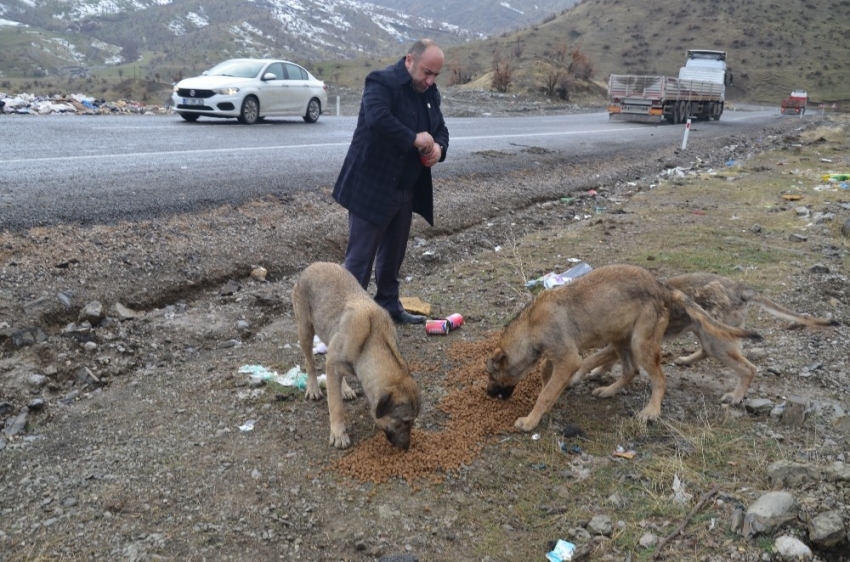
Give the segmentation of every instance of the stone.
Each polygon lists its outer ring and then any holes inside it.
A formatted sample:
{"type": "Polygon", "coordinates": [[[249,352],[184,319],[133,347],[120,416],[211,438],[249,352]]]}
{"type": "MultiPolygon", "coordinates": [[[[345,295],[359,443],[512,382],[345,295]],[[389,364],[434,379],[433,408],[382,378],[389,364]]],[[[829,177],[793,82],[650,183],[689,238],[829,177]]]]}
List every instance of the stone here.
{"type": "Polygon", "coordinates": [[[774,462],[770,465],[767,470],[770,480],[774,485],[780,481],[786,486],[799,486],[807,483],[820,481],[822,475],[821,471],[818,467],[784,460],[774,462]]]}
{"type": "Polygon", "coordinates": [[[788,562],[804,561],[813,559],[813,554],[810,548],[804,543],[795,537],[785,535],[776,538],[774,545],[774,549],[781,560],[788,562]]]}
{"type": "Polygon", "coordinates": [[[99,323],[103,316],[103,304],[99,301],[95,300],[86,305],[81,311],[78,316],[78,320],[82,322],[87,320],[92,326],[96,326],[99,323]]]}
{"type": "Polygon", "coordinates": [[[609,537],[612,535],[613,529],[613,525],[611,519],[606,515],[595,515],[590,521],[587,526],[587,530],[593,535],[601,535],[609,537]]]}
{"type": "Polygon", "coordinates": [[[831,548],[845,540],[847,532],[843,523],[841,512],[836,511],[830,511],[819,514],[811,519],[808,526],[809,539],[815,546],[825,549],[831,548]]]}
{"type": "Polygon", "coordinates": [[[764,494],[749,507],[744,517],[744,523],[742,532],[745,537],[749,538],[759,534],[769,534],[784,524],[795,518],[798,510],[798,505],[793,495],[785,491],[775,491],[764,494]]]}
{"type": "Polygon", "coordinates": [[[253,280],[262,282],[266,280],[267,273],[267,269],[261,266],[257,266],[252,269],[250,276],[253,280]]]}
{"type": "Polygon", "coordinates": [[[806,416],[806,411],[810,402],[805,398],[798,396],[790,396],[786,401],[786,406],[781,416],[781,422],[786,426],[798,428],[802,426],[806,416]]]}
{"type": "Polygon", "coordinates": [[[770,399],[750,399],[745,402],[744,406],[747,411],[754,414],[769,414],[775,405],[770,399]]]}
{"type": "Polygon", "coordinates": [[[842,235],[846,237],[850,237],[850,217],[843,222],[843,223],[841,227],[841,231],[842,235]]]}
{"type": "Polygon", "coordinates": [[[23,411],[17,416],[6,420],[6,424],[4,430],[4,434],[8,437],[13,437],[24,431],[27,425],[28,411],[23,411]]]}
{"type": "Polygon", "coordinates": [[[139,312],[124,305],[120,303],[115,303],[113,308],[115,314],[118,319],[122,321],[135,319],[142,315],[139,312]]]}
{"type": "Polygon", "coordinates": [[[658,536],[648,532],[643,534],[639,540],[639,544],[643,547],[648,549],[653,547],[657,545],[658,541],[658,536]]]}

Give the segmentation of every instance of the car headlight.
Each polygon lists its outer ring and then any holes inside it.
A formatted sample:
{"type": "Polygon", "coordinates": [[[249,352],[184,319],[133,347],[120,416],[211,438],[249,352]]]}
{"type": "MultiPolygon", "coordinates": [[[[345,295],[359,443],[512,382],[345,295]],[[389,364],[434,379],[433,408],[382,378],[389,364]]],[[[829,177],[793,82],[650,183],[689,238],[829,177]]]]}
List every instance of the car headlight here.
{"type": "Polygon", "coordinates": [[[213,89],[213,92],[220,95],[225,95],[229,96],[237,94],[239,92],[239,88],[235,87],[226,87],[222,88],[213,89]]]}
{"type": "Polygon", "coordinates": [[[174,84],[172,89],[173,91],[173,93],[177,93],[179,89],[178,84],[174,84]]]}

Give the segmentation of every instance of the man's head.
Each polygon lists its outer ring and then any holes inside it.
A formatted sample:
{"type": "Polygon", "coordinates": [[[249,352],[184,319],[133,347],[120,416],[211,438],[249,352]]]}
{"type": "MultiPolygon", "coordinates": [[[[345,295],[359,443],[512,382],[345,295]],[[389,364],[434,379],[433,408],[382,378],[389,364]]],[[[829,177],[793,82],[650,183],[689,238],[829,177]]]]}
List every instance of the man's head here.
{"type": "Polygon", "coordinates": [[[405,65],[411,77],[413,86],[417,92],[423,93],[434,84],[435,79],[439,74],[444,63],[444,55],[441,49],[433,40],[427,39],[421,39],[412,46],[405,58],[405,65]]]}

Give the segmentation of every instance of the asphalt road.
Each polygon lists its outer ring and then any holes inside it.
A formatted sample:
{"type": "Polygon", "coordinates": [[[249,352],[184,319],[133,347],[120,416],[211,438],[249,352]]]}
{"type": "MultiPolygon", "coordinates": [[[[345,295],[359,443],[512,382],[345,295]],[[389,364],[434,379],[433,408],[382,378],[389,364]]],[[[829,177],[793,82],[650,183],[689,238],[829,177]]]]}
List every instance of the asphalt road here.
{"type": "MultiPolygon", "coordinates": [[[[83,224],[148,219],[224,204],[237,204],[253,198],[332,187],[356,125],[356,117],[325,115],[314,125],[298,119],[276,119],[252,126],[239,125],[233,120],[202,120],[188,124],[176,116],[0,116],[3,146],[0,156],[0,229],[15,231],[31,227],[69,223],[83,224]]],[[[681,147],[686,126],[635,124],[609,121],[606,113],[498,118],[494,117],[446,119],[451,136],[448,160],[435,168],[435,175],[498,174],[532,165],[544,153],[549,159],[602,154],[637,143],[651,150],[666,143],[681,147]]],[[[773,108],[724,113],[722,121],[692,124],[687,136],[730,136],[781,118],[773,108]]]]}

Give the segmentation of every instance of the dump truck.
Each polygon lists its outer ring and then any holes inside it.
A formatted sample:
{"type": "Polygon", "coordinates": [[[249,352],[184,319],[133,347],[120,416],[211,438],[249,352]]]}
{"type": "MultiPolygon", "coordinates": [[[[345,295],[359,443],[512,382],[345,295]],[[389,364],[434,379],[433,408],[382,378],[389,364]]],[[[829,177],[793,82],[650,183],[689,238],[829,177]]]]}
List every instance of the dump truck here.
{"type": "Polygon", "coordinates": [[[658,123],[664,120],[674,124],[683,123],[693,115],[698,120],[720,119],[724,109],[726,87],[732,83],[732,75],[726,64],[726,51],[692,49],[687,51],[686,64],[680,68],[678,77],[658,75],[610,75],[608,83],[608,105],[609,119],[616,120],[658,123]]]}
{"type": "Polygon", "coordinates": [[[805,112],[808,100],[808,96],[806,90],[793,90],[790,95],[781,101],[781,113],[784,115],[803,115],[805,112]]]}

